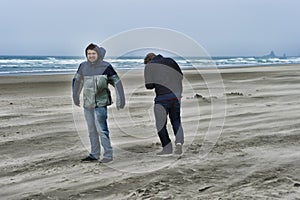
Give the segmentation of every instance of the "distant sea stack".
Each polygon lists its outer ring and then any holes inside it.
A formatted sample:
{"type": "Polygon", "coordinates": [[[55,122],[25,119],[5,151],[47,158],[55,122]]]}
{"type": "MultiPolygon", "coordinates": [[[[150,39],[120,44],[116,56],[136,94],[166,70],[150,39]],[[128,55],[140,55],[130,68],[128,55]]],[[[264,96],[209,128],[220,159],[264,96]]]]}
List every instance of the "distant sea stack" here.
{"type": "Polygon", "coordinates": [[[270,53],[261,57],[262,58],[275,58],[286,59],[287,57],[285,53],[284,52],[283,56],[278,56],[273,52],[275,51],[271,51],[270,53]]]}
{"type": "Polygon", "coordinates": [[[267,55],[262,56],[262,58],[277,58],[277,57],[274,52],[275,51],[272,51],[267,55]]]}
{"type": "Polygon", "coordinates": [[[285,53],[284,53],[282,57],[282,59],[287,59],[287,57],[285,53]]]}

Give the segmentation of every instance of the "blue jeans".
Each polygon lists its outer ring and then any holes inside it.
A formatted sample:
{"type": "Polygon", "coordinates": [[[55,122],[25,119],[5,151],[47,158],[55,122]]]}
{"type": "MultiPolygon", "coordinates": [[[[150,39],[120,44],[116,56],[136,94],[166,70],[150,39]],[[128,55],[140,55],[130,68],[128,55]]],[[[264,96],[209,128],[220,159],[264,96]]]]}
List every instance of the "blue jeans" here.
{"type": "Polygon", "coordinates": [[[167,117],[169,114],[169,116],[175,137],[175,143],[179,143],[183,144],[184,142],[184,136],[182,127],[181,123],[180,108],[180,101],[176,99],[174,100],[155,101],[154,110],[155,117],[156,121],[156,128],[163,147],[167,145],[171,142],[167,129],[166,124],[167,126],[167,117]]]}
{"type": "Polygon", "coordinates": [[[107,107],[96,107],[98,108],[90,109],[84,108],[84,112],[86,121],[87,123],[89,135],[91,146],[91,151],[90,155],[98,159],[100,158],[101,149],[100,144],[99,137],[100,135],[101,144],[104,150],[103,158],[113,158],[113,151],[110,140],[108,127],[107,122],[107,107]]]}

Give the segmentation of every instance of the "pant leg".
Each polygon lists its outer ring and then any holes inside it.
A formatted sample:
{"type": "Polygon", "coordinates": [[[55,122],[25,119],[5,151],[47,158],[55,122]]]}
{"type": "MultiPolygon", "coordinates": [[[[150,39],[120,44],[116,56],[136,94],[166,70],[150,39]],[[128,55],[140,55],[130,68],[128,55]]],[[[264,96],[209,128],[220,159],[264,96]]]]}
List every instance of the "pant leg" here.
{"type": "Polygon", "coordinates": [[[98,159],[99,159],[100,155],[100,150],[101,152],[100,146],[99,135],[97,131],[96,125],[95,124],[94,109],[88,109],[84,108],[84,113],[87,124],[89,135],[90,142],[91,146],[91,150],[90,154],[94,157],[98,159]]]}
{"type": "Polygon", "coordinates": [[[180,107],[180,101],[176,100],[175,100],[170,103],[169,112],[169,117],[172,125],[173,131],[175,135],[175,143],[179,143],[183,144],[184,142],[184,135],[182,126],[181,122],[180,107]]]}
{"type": "Polygon", "coordinates": [[[113,158],[113,150],[111,144],[107,122],[107,107],[97,107],[99,108],[95,108],[95,112],[96,120],[97,121],[96,126],[98,130],[100,136],[101,144],[104,150],[104,154],[103,157],[106,158],[113,158]]]}
{"type": "Polygon", "coordinates": [[[169,137],[169,136],[166,125],[167,123],[167,113],[168,115],[167,109],[166,109],[164,104],[156,102],[154,105],[154,111],[156,123],[156,128],[158,132],[159,137],[162,145],[162,147],[164,147],[170,143],[171,141],[169,137]]]}

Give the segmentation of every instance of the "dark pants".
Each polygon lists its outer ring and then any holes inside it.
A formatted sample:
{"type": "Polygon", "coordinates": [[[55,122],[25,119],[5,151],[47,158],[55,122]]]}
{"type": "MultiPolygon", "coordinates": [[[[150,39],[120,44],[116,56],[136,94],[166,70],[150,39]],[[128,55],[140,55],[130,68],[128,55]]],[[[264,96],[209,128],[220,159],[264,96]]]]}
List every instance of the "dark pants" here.
{"type": "Polygon", "coordinates": [[[183,130],[181,125],[180,106],[180,101],[176,99],[174,100],[173,100],[156,101],[154,107],[154,111],[156,122],[156,126],[161,143],[164,148],[167,145],[171,142],[167,129],[166,125],[167,123],[167,117],[169,114],[169,116],[175,137],[175,144],[178,143],[184,144],[184,137],[183,130]]]}

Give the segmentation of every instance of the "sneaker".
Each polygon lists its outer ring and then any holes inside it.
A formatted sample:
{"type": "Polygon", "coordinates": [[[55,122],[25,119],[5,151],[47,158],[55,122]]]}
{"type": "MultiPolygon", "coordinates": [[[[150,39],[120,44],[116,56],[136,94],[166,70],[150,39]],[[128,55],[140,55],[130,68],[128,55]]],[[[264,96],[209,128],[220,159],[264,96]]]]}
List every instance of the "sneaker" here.
{"type": "Polygon", "coordinates": [[[169,144],[165,146],[162,151],[157,153],[156,155],[161,156],[168,155],[172,155],[173,151],[172,145],[170,144],[169,144]]]}
{"type": "Polygon", "coordinates": [[[93,162],[99,160],[95,158],[94,157],[90,155],[86,157],[81,160],[83,162],[93,162]]]}
{"type": "Polygon", "coordinates": [[[182,154],[182,144],[181,143],[177,143],[175,148],[175,152],[174,153],[179,155],[182,154]]]}
{"type": "Polygon", "coordinates": [[[111,158],[104,158],[100,160],[100,163],[108,163],[113,161],[113,159],[111,158]]]}
{"type": "Polygon", "coordinates": [[[172,155],[172,152],[168,151],[166,151],[162,150],[162,151],[157,153],[156,155],[161,156],[165,156],[172,155]]]}

